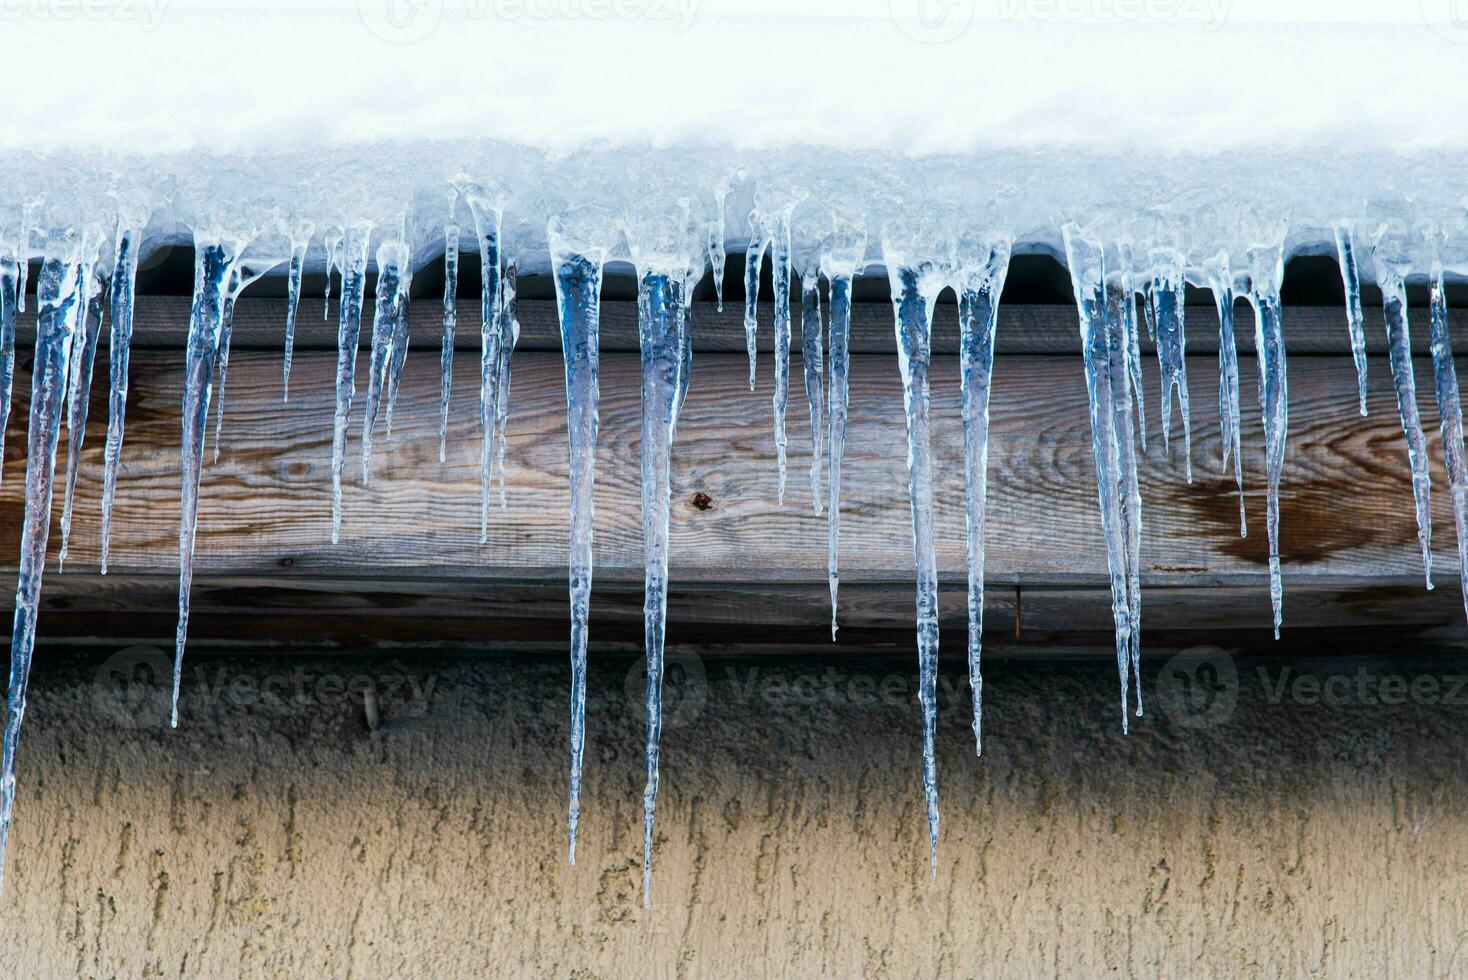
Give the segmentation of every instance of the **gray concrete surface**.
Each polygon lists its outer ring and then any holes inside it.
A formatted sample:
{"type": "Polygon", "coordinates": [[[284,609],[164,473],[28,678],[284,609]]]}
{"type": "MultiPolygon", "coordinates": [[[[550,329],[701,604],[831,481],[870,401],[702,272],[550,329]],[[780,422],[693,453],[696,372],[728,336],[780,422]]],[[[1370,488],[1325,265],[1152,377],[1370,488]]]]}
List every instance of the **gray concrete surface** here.
{"type": "Polygon", "coordinates": [[[16,827],[0,915],[0,975],[15,976],[471,977],[922,976],[1460,976],[1468,974],[1468,687],[1460,661],[1405,656],[1338,660],[1291,658],[1286,651],[1267,659],[1158,653],[1144,664],[1151,705],[1127,738],[1119,730],[1115,669],[1102,660],[989,663],[984,757],[975,759],[957,649],[945,658],[939,750],[943,824],[936,877],[929,876],[919,778],[920,749],[911,660],[673,660],[652,909],[641,909],[641,673],[628,659],[593,658],[582,844],[574,867],[565,860],[567,673],[562,660],[196,657],[188,665],[183,727],[165,728],[161,688],[144,683],[164,662],[158,653],[42,654],[23,736],[16,827]]]}

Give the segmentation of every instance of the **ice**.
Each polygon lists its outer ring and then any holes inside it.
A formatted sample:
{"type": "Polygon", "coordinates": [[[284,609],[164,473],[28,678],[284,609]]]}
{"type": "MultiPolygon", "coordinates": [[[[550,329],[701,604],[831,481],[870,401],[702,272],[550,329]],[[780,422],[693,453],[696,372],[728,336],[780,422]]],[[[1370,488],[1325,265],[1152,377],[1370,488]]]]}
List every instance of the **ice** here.
{"type": "MultiPolygon", "coordinates": [[[[20,266],[16,253],[0,244],[0,463],[3,463],[5,438],[11,406],[14,371],[16,359],[16,326],[21,297],[19,288],[20,266]]],[[[0,478],[3,478],[3,466],[0,466],[0,478]]]]}
{"type": "Polygon", "coordinates": [[[332,524],[331,543],[339,543],[342,520],[342,475],[344,470],[349,417],[355,390],[355,372],[361,325],[361,310],[364,297],[368,249],[372,226],[370,222],[360,222],[349,227],[345,233],[340,248],[341,288],[338,331],[338,359],[336,373],[332,460],[332,524]]]}
{"type": "Polygon", "coordinates": [[[378,272],[371,341],[371,353],[367,395],[362,426],[362,480],[364,485],[369,483],[374,430],[385,388],[388,382],[395,345],[397,328],[406,298],[406,268],[409,258],[406,247],[400,240],[382,242],[378,249],[375,262],[378,272]]]}
{"type": "Polygon", "coordinates": [[[1463,426],[1460,394],[1448,325],[1446,292],[1441,262],[1435,262],[1431,271],[1430,300],[1431,350],[1434,369],[1436,399],[1439,413],[1444,461],[1451,491],[1460,566],[1460,581],[1466,617],[1468,615],[1468,467],[1465,463],[1463,426]]]}
{"type": "Polygon", "coordinates": [[[440,464],[446,462],[446,447],[452,383],[452,372],[457,315],[457,297],[460,229],[457,225],[449,224],[444,228],[445,250],[445,285],[443,301],[442,339],[440,365],[440,403],[439,458],[440,464]]]}
{"type": "Polygon", "coordinates": [[[624,231],[638,276],[638,317],[641,358],[641,496],[645,579],[644,620],[647,681],[646,787],[643,798],[644,830],[643,905],[651,904],[651,880],[662,717],[662,693],[667,606],[669,517],[671,486],[671,452],[688,339],[683,335],[690,324],[683,308],[684,282],[695,268],[701,276],[704,251],[703,224],[691,210],[691,199],[684,197],[669,204],[655,197],[627,216],[624,231]]]}
{"type": "Polygon", "coordinates": [[[749,221],[753,231],[744,256],[744,287],[745,291],[744,326],[749,364],[749,386],[751,391],[755,389],[757,354],[757,312],[760,269],[769,240],[762,225],[762,218],[756,213],[751,215],[749,221]]]}
{"type": "Polygon", "coordinates": [[[973,727],[978,755],[982,753],[982,643],[984,586],[985,530],[990,388],[999,302],[1008,268],[1011,244],[1008,237],[963,250],[957,283],[961,339],[960,356],[962,408],[964,435],[967,548],[968,627],[968,662],[973,704],[973,727]]]}
{"type": "Polygon", "coordinates": [[[1185,470],[1187,482],[1192,483],[1191,431],[1185,348],[1184,259],[1175,253],[1160,251],[1152,255],[1154,272],[1148,292],[1150,323],[1155,326],[1155,338],[1162,381],[1160,417],[1165,447],[1170,454],[1170,441],[1172,394],[1176,391],[1184,435],[1185,470]]]}
{"type": "Polygon", "coordinates": [[[232,335],[233,316],[237,297],[241,287],[239,266],[235,265],[226,288],[219,344],[217,393],[215,397],[216,407],[216,418],[212,461],[217,463],[220,455],[224,407],[225,384],[228,372],[232,335]]]}
{"type": "Polygon", "coordinates": [[[917,582],[916,620],[919,669],[918,698],[923,718],[923,779],[929,834],[931,872],[936,875],[939,820],[935,745],[937,706],[936,680],[939,637],[937,607],[937,569],[933,521],[933,462],[930,444],[929,370],[931,354],[932,307],[945,284],[941,269],[931,260],[918,258],[903,249],[925,241],[929,236],[911,232],[901,244],[889,233],[883,241],[883,253],[891,288],[899,363],[903,384],[908,449],[907,464],[917,582]]]}
{"type": "Polygon", "coordinates": [[[708,250],[708,254],[716,296],[716,308],[719,313],[723,313],[723,291],[725,268],[727,260],[726,243],[726,212],[725,205],[729,187],[727,183],[722,183],[715,189],[716,219],[711,223],[708,250]]]}
{"type": "MultiPolygon", "coordinates": [[[[1125,319],[1127,369],[1130,393],[1136,412],[1136,431],[1142,451],[1146,451],[1145,395],[1143,389],[1143,378],[1137,315],[1137,300],[1132,245],[1126,241],[1118,244],[1118,257],[1121,268],[1121,286],[1126,298],[1121,312],[1125,319]]],[[[1148,321],[1150,327],[1150,315],[1148,321]]]]}
{"type": "MultiPolygon", "coordinates": [[[[108,569],[111,522],[120,467],[125,425],[134,298],[141,232],[141,220],[131,224],[125,219],[119,223],[115,245],[111,289],[111,320],[109,357],[110,377],[109,418],[104,460],[104,485],[102,501],[100,572],[105,575],[108,569]]],[[[8,383],[6,393],[8,415],[8,383]]]]}
{"type": "Polygon", "coordinates": [[[500,189],[476,183],[463,174],[455,178],[455,186],[469,207],[474,220],[481,264],[481,347],[479,409],[481,429],[480,480],[480,544],[488,541],[489,506],[498,400],[497,393],[502,336],[500,323],[502,302],[501,285],[501,229],[504,195],[500,189]]]}
{"type": "Polygon", "coordinates": [[[1358,380],[1359,411],[1361,416],[1367,416],[1367,363],[1364,332],[1364,317],[1362,308],[1360,279],[1354,249],[1350,224],[1344,221],[1335,223],[1334,232],[1338,264],[1345,293],[1348,332],[1358,380]]]}
{"type": "Polygon", "coordinates": [[[332,275],[333,271],[341,272],[341,261],[344,238],[344,231],[340,229],[335,229],[325,233],[324,244],[326,260],[323,313],[323,320],[328,320],[330,313],[330,302],[332,275]]]}
{"type": "Polygon", "coordinates": [[[788,403],[791,327],[791,235],[789,213],[781,214],[770,231],[771,253],[774,292],[775,380],[773,399],[774,434],[778,474],[777,500],[783,505],[787,476],[787,462],[786,410],[788,403]]]}
{"type": "Polygon", "coordinates": [[[73,344],[68,389],[67,431],[67,467],[61,528],[61,544],[58,556],[58,571],[62,571],[67,557],[75,494],[90,407],[90,392],[109,283],[106,278],[98,276],[95,256],[85,259],[82,273],[83,293],[83,324],[80,344],[73,344]]]}
{"type": "Polygon", "coordinates": [[[589,601],[593,571],[593,496],[599,417],[599,306],[607,239],[607,217],[584,210],[568,216],[554,216],[548,231],[565,370],[570,484],[570,556],[569,583],[571,614],[570,659],[571,663],[570,786],[568,819],[569,859],[574,864],[579,818],[584,737],[587,645],[589,622],[589,601]]]}
{"type": "Polygon", "coordinates": [[[1235,479],[1239,500],[1240,536],[1247,537],[1244,494],[1240,419],[1241,415],[1237,351],[1234,312],[1235,295],[1233,277],[1227,254],[1221,253],[1208,265],[1206,276],[1214,297],[1219,317],[1219,405],[1222,451],[1222,472],[1226,475],[1231,453],[1233,458],[1235,479]]]}
{"type": "Polygon", "coordinates": [[[291,243],[291,254],[288,273],[286,320],[284,342],[282,401],[288,403],[290,377],[298,309],[301,292],[303,271],[312,229],[308,225],[301,229],[291,243]]]}
{"type": "Polygon", "coordinates": [[[852,281],[866,253],[867,235],[865,223],[846,214],[832,213],[833,230],[821,249],[820,268],[830,287],[829,387],[828,391],[829,461],[827,508],[828,534],[828,582],[831,601],[831,628],[833,642],[838,629],[839,546],[840,497],[849,394],[848,379],[852,281]]]}
{"type": "Polygon", "coordinates": [[[85,303],[82,257],[93,251],[100,237],[72,232],[57,235],[45,245],[37,289],[37,328],[28,440],[24,514],[21,533],[20,563],[12,635],[6,720],[0,769],[0,884],[1,888],[16,787],[15,768],[19,734],[25,709],[29,673],[35,642],[38,608],[50,527],[56,451],[74,338],[80,329],[85,303]]]}
{"type": "Polygon", "coordinates": [[[393,326],[390,356],[386,381],[386,433],[390,438],[398,393],[406,363],[410,337],[411,286],[413,273],[412,249],[406,244],[400,266],[401,281],[394,298],[393,326]]]}
{"type": "Polygon", "coordinates": [[[505,263],[501,318],[501,333],[496,400],[496,428],[498,435],[496,461],[499,479],[499,494],[501,509],[507,508],[505,467],[506,459],[506,434],[509,411],[513,353],[518,343],[520,328],[517,316],[518,268],[513,258],[505,263]]]}
{"type": "Polygon", "coordinates": [[[1427,589],[1432,590],[1431,516],[1429,463],[1424,433],[1417,404],[1404,280],[1408,269],[1399,243],[1389,238],[1379,238],[1373,252],[1377,285],[1381,289],[1390,363],[1402,427],[1407,446],[1417,526],[1427,589]]]}
{"type": "Polygon", "coordinates": [[[1249,298],[1255,312],[1255,340],[1258,369],[1259,398],[1265,436],[1267,493],[1266,497],[1270,590],[1275,639],[1278,639],[1282,620],[1282,585],[1278,538],[1279,524],[1279,493],[1285,456],[1288,422],[1287,360],[1282,324],[1282,307],[1279,290],[1283,275],[1283,250],[1281,245],[1252,247],[1248,250],[1249,298]]]}
{"type": "Polygon", "coordinates": [[[818,266],[813,263],[801,273],[801,311],[802,357],[812,436],[812,458],[810,475],[813,510],[819,516],[822,512],[822,498],[820,482],[822,454],[825,439],[823,378],[824,366],[822,316],[818,266]]]}

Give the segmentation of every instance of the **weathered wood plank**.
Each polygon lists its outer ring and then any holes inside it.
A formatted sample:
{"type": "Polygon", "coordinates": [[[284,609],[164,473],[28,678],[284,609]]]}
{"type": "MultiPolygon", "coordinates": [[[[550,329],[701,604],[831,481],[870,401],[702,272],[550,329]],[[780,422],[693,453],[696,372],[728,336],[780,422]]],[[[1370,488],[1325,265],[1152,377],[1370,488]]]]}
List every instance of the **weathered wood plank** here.
{"type": "MultiPolygon", "coordinates": [[[[1079,348],[1076,314],[1073,305],[1010,304],[1002,306],[995,350],[1001,354],[1076,354],[1079,348]]],[[[1286,307],[1285,332],[1290,354],[1349,354],[1344,310],[1337,307],[1286,307]]],[[[177,296],[140,296],[136,312],[134,344],[142,348],[183,346],[190,299],[177,296]]],[[[238,302],[234,323],[234,348],[276,350],[283,344],[284,299],[245,297],[238,302]]],[[[730,302],[720,314],[712,303],[698,303],[695,314],[696,348],[703,351],[744,351],[741,305],[730,302]]],[[[895,353],[891,307],[881,302],[853,306],[852,351],[858,353],[895,353]]],[[[528,299],[519,305],[522,351],[559,351],[559,331],[554,302],[528,299]]],[[[601,343],[605,352],[638,350],[635,303],[611,301],[602,303],[601,343]]],[[[303,298],[295,341],[298,350],[336,349],[336,302],[328,319],[323,319],[319,297],[303,298]]],[[[1188,347],[1193,354],[1217,352],[1217,318],[1212,306],[1190,306],[1188,347]]],[[[414,347],[437,350],[440,343],[441,312],[438,302],[420,299],[413,304],[414,347]]],[[[953,303],[940,303],[935,316],[933,343],[936,353],[958,352],[957,311],[953,303]]],[[[478,300],[465,297],[459,303],[456,348],[464,350],[478,349],[480,320],[478,300]]],[[[1380,309],[1367,309],[1367,342],[1371,354],[1386,354],[1380,309]]],[[[1237,340],[1241,353],[1253,353],[1252,314],[1247,304],[1240,302],[1237,340]]],[[[760,349],[770,351],[773,341],[770,301],[761,303],[760,349]]],[[[34,342],[34,310],[21,316],[20,342],[34,342]]],[[[1468,309],[1452,309],[1449,318],[1454,332],[1468,332],[1468,309]]],[[[1425,326],[1414,334],[1414,350],[1421,355],[1429,353],[1425,326]]],[[[1155,349],[1143,331],[1142,347],[1149,354],[1155,349]]],[[[370,331],[363,332],[362,347],[370,344],[370,331]]],[[[365,317],[370,323],[372,302],[369,297],[365,317]]]]}

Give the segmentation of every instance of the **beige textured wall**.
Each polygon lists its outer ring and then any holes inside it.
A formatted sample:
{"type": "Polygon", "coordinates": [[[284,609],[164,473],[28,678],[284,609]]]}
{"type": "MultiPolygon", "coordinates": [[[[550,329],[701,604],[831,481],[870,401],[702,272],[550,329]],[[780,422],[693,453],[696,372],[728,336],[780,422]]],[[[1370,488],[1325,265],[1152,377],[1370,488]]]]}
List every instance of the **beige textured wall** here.
{"type": "MultiPolygon", "coordinates": [[[[195,658],[180,731],[159,728],[157,699],[136,700],[150,653],[124,654],[97,675],[102,658],[53,655],[39,670],[23,738],[17,823],[0,915],[0,974],[8,976],[768,976],[780,975],[1461,976],[1468,972],[1468,715],[1451,660],[1295,661],[1317,679],[1334,674],[1335,704],[1309,704],[1312,689],[1289,678],[1280,704],[1268,698],[1289,658],[1172,664],[1163,694],[1221,678],[1220,717],[1153,708],[1126,739],[1117,731],[1115,671],[1104,662],[990,663],[985,757],[975,761],[955,651],[949,650],[939,748],[943,824],[936,880],[928,874],[911,661],[681,662],[664,759],[653,909],[640,909],[641,720],[625,660],[596,660],[592,674],[583,837],[577,866],[563,856],[567,676],[562,661],[195,658]],[[1356,683],[1356,671],[1435,680],[1393,707],[1356,683]],[[360,689],[371,684],[381,725],[369,728],[360,689]],[[1238,707],[1228,713],[1230,665],[1238,671],[1238,707]]],[[[1150,694],[1164,665],[1162,655],[1145,665],[1150,694]]]]}

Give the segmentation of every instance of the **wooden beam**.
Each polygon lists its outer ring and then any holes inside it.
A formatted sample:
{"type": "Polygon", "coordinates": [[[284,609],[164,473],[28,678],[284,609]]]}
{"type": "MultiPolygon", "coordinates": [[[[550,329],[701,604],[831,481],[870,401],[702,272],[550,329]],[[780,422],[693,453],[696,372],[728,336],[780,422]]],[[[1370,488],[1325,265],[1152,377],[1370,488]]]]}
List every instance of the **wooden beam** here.
{"type": "MultiPolygon", "coordinates": [[[[1075,308],[1071,305],[1009,304],[1001,307],[996,346],[998,354],[1078,354],[1079,342],[1075,308]]],[[[1350,355],[1343,308],[1336,307],[1286,307],[1285,334],[1291,355],[1350,355]]],[[[139,348],[182,347],[186,336],[190,298],[177,296],[140,296],[135,313],[134,342],[139,348]]],[[[233,349],[278,350],[282,347],[286,306],[284,299],[242,297],[236,306],[233,349]]],[[[698,303],[694,315],[696,348],[701,351],[744,351],[742,304],[730,302],[720,314],[712,303],[698,303]]],[[[854,353],[896,353],[890,304],[877,302],[854,304],[851,347],[854,353]]],[[[559,351],[559,330],[554,302],[528,299],[518,306],[522,330],[521,351],[559,351]]],[[[336,302],[325,320],[319,296],[302,299],[295,342],[298,350],[334,350],[337,343],[336,302]]],[[[604,352],[638,351],[635,302],[612,301],[602,303],[601,345],[604,352]]],[[[413,348],[438,350],[441,342],[441,308],[437,300],[417,299],[413,303],[413,348]]],[[[1217,317],[1213,306],[1189,306],[1188,350],[1197,354],[1217,353],[1217,317]]],[[[952,354],[958,351],[957,306],[947,301],[936,307],[933,352],[952,354]]],[[[477,297],[459,300],[456,349],[478,350],[480,318],[477,297]]],[[[1366,310],[1368,351],[1379,356],[1387,352],[1379,308],[1366,310]]],[[[1240,353],[1253,354],[1252,312],[1246,303],[1239,302],[1237,340],[1240,353]]],[[[760,303],[760,350],[770,351],[773,343],[772,303],[760,303]]],[[[22,344],[34,343],[34,308],[21,316],[18,335],[22,344]]],[[[1456,333],[1468,333],[1468,309],[1451,309],[1449,322],[1456,333]]],[[[1414,334],[1414,352],[1423,355],[1430,353],[1426,328],[1414,334]]],[[[1140,343],[1146,353],[1155,351],[1145,331],[1140,343]]],[[[367,300],[363,322],[371,323],[372,300],[367,300]]],[[[360,337],[363,348],[371,344],[369,329],[360,337]]],[[[799,315],[792,327],[798,339],[799,315]]]]}
{"type": "MultiPolygon", "coordinates": [[[[279,355],[240,350],[230,366],[222,454],[205,472],[197,553],[199,609],[193,628],[225,642],[248,616],[273,608],[288,640],[305,621],[365,640],[362,622],[417,617],[431,633],[436,619],[467,643],[507,616],[541,622],[547,637],[563,635],[568,493],[563,377],[559,354],[525,352],[516,358],[509,436],[507,508],[493,510],[488,545],[478,545],[477,358],[459,355],[447,463],[438,463],[437,352],[410,355],[392,438],[379,437],[372,484],[360,486],[360,399],[353,414],[342,544],[329,544],[333,354],[301,352],[288,405],[281,403],[279,355]]],[[[1385,370],[1373,374],[1369,419],[1356,415],[1355,376],[1348,358],[1302,358],[1291,362],[1291,433],[1281,503],[1286,625],[1414,625],[1466,637],[1458,596],[1452,519],[1442,473],[1427,362],[1416,364],[1435,476],[1437,593],[1422,593],[1406,455],[1385,370]]],[[[710,643],[739,634],[728,625],[760,623],[768,644],[794,629],[813,640],[825,631],[825,520],[810,509],[808,420],[796,361],[791,383],[789,489],[784,507],[776,502],[768,373],[750,394],[743,354],[699,354],[674,453],[672,546],[675,616],[697,616],[710,643]]],[[[1000,360],[994,382],[988,537],[989,627],[1006,631],[1103,631],[1107,628],[1106,557],[1099,525],[1084,381],[1079,358],[1013,356],[1000,360]]],[[[1233,477],[1220,478],[1215,364],[1201,356],[1189,360],[1197,482],[1187,487],[1180,460],[1167,461],[1157,426],[1155,362],[1146,362],[1150,451],[1143,457],[1145,622],[1153,629],[1222,624],[1261,631],[1268,624],[1262,450],[1251,359],[1241,362],[1249,537],[1239,539],[1233,477]]],[[[105,359],[99,359],[67,573],[48,568],[43,635],[91,609],[140,618],[150,636],[171,620],[177,555],[180,352],[139,350],[133,358],[129,419],[108,580],[96,577],[102,448],[106,422],[105,359]],[[113,581],[146,585],[153,598],[108,589],[113,581]]],[[[912,554],[899,378],[890,357],[854,357],[841,542],[845,610],[854,629],[906,629],[912,606],[912,554]]],[[[638,362],[634,354],[604,356],[596,510],[596,592],[601,621],[633,624],[640,613],[641,541],[638,484],[638,362]]],[[[933,369],[939,558],[947,624],[961,627],[965,545],[956,359],[937,358],[933,369]]],[[[0,499],[0,575],[14,576],[19,544],[28,375],[18,373],[0,499]]]]}

